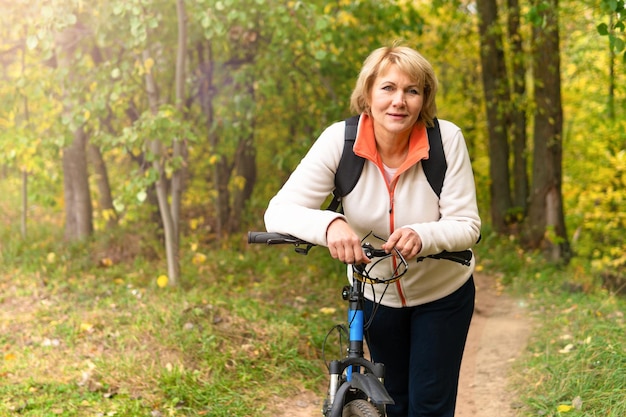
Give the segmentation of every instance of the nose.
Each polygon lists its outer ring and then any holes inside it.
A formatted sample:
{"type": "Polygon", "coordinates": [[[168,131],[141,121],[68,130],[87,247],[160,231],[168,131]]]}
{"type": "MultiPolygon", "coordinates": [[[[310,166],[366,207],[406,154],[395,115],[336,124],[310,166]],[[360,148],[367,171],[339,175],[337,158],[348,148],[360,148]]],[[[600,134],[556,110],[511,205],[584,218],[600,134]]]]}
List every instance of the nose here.
{"type": "Polygon", "coordinates": [[[398,107],[402,107],[406,104],[405,95],[404,91],[400,90],[397,90],[393,96],[393,102],[392,100],[393,105],[398,107]]]}

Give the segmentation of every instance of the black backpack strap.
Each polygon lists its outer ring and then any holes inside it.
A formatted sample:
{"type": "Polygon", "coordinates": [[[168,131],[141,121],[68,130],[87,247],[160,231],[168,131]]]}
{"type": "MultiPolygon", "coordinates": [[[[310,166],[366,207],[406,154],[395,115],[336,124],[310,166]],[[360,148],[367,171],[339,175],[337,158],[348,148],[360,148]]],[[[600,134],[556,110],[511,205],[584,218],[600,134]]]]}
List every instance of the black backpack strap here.
{"type": "Polygon", "coordinates": [[[356,115],[345,120],[346,125],[344,137],[344,145],[341,158],[335,176],[335,189],[333,192],[333,197],[327,209],[333,211],[337,211],[341,202],[341,198],[349,193],[357,183],[364,165],[365,159],[356,155],[353,150],[353,147],[356,139],[358,124],[360,116],[356,115]]]}
{"type": "Polygon", "coordinates": [[[440,129],[438,119],[433,119],[434,125],[427,128],[427,132],[430,150],[428,159],[422,160],[422,166],[428,181],[436,195],[440,197],[445,175],[447,168],[447,164],[444,152],[440,129]]]}

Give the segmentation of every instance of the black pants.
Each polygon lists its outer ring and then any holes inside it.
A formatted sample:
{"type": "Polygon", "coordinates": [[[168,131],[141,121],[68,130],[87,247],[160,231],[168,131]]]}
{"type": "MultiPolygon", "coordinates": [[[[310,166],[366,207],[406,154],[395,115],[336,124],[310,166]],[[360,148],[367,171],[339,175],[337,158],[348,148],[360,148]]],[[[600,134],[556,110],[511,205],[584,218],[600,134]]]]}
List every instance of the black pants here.
{"type": "MultiPolygon", "coordinates": [[[[454,417],[461,361],[474,308],[475,288],[472,277],[462,287],[450,295],[439,300],[415,307],[397,308],[379,306],[368,332],[368,345],[374,362],[384,362],[386,371],[385,385],[396,404],[387,406],[388,417],[454,417]]],[[[371,316],[373,303],[366,300],[365,307],[366,318],[371,316]]]]}

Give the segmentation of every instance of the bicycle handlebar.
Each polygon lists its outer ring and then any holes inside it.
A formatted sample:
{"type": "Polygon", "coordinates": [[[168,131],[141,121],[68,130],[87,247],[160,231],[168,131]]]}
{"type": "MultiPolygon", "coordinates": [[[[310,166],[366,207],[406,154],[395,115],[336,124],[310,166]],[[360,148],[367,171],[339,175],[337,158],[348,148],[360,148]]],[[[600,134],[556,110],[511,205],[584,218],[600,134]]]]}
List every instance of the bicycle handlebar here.
{"type": "MultiPolygon", "coordinates": [[[[273,232],[256,232],[250,231],[248,234],[248,243],[255,244],[259,244],[263,243],[268,245],[285,244],[292,244],[296,246],[307,245],[306,249],[296,250],[300,253],[308,254],[308,250],[315,245],[311,243],[288,234],[277,233],[273,232]]],[[[440,253],[416,258],[416,262],[420,262],[427,258],[436,259],[443,259],[455,262],[466,266],[470,266],[473,255],[472,251],[468,249],[467,250],[452,252],[444,251],[440,253]]],[[[363,248],[369,251],[368,257],[383,257],[387,255],[382,249],[375,249],[370,246],[363,248]]]]}

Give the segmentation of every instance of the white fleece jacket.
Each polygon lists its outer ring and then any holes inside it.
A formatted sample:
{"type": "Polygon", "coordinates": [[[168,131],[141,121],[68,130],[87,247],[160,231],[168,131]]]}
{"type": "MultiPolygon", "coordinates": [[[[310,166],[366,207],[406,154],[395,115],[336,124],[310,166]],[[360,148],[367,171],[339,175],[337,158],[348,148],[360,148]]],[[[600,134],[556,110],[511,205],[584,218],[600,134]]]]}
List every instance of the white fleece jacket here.
{"type": "MultiPolygon", "coordinates": [[[[386,239],[398,227],[411,227],[421,236],[423,246],[419,256],[436,254],[442,251],[460,251],[472,247],[479,239],[481,222],[478,213],[473,173],[466,145],[460,128],[448,121],[439,120],[445,156],[448,165],[440,197],[436,196],[427,180],[420,162],[400,168],[389,186],[385,181],[379,157],[372,142],[371,122],[367,124],[367,116],[361,116],[354,149],[356,153],[367,158],[360,178],[354,189],[342,200],[344,215],[320,208],[334,188],[334,176],[343,151],[345,122],[338,122],[330,126],[322,133],[279,192],[270,202],[265,214],[266,231],[290,234],[315,244],[326,246],[326,230],[333,219],[343,216],[359,236],[364,237],[371,232],[386,239]]],[[[447,260],[427,259],[419,263],[411,259],[407,274],[387,289],[382,284],[366,285],[366,297],[391,307],[416,306],[445,297],[461,287],[473,273],[474,263],[469,267],[447,260]],[[384,291],[384,299],[379,300],[384,291]]],[[[388,276],[392,267],[390,260],[376,266],[375,276],[388,276]]],[[[411,136],[421,137],[422,145],[427,147],[425,127],[416,126],[411,136]]],[[[367,241],[380,248],[380,242],[372,238],[367,241]]],[[[348,276],[350,280],[352,270],[348,266],[348,276]]],[[[410,153],[419,151],[411,146],[410,153]]]]}

